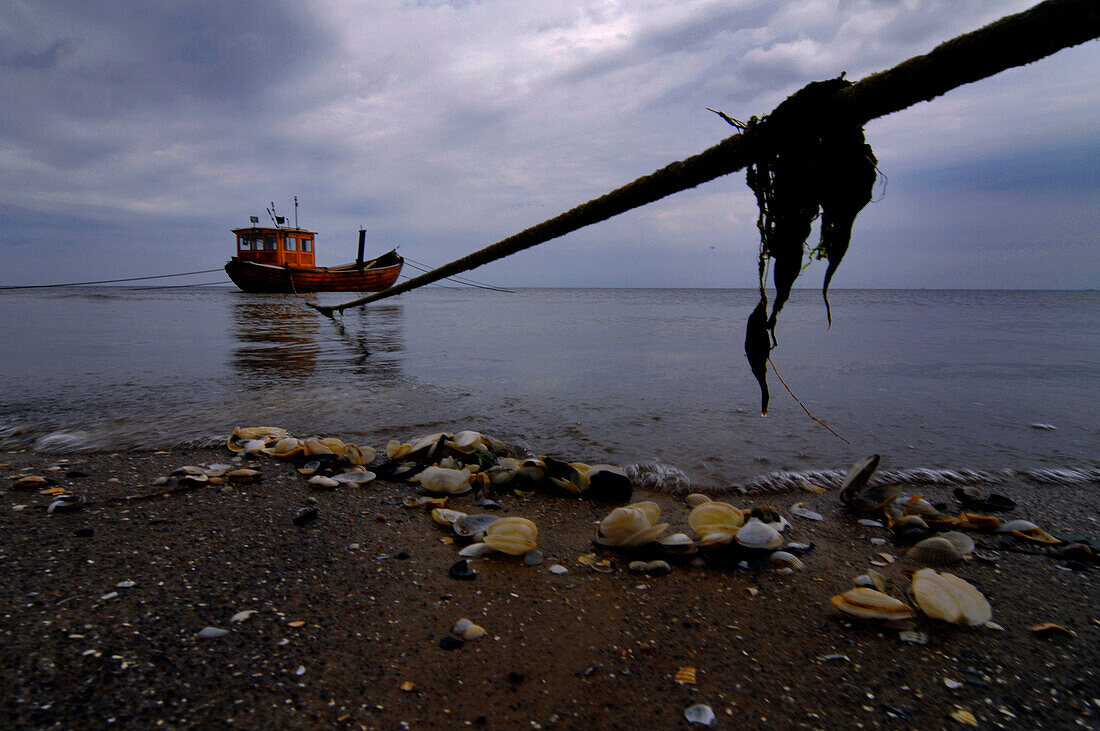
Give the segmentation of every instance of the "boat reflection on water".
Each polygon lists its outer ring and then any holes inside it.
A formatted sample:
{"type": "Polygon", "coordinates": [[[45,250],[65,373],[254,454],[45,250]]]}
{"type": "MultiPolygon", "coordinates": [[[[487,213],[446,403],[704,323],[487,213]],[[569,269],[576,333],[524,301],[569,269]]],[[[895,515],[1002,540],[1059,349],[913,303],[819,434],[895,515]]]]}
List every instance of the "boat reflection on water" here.
{"type": "Polygon", "coordinates": [[[365,383],[393,383],[401,378],[399,355],[404,351],[401,304],[389,304],[356,311],[336,321],[325,319],[306,306],[302,300],[317,302],[316,295],[250,294],[241,293],[232,306],[232,336],[236,342],[231,354],[231,364],[238,376],[252,386],[295,388],[319,387],[335,378],[354,376],[354,386],[365,383]]]}

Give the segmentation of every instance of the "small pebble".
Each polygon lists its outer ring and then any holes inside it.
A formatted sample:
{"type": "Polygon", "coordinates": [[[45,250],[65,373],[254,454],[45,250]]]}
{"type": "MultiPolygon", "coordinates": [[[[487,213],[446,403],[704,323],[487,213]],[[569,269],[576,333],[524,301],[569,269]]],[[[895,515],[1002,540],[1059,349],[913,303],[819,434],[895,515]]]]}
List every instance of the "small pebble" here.
{"type": "Polygon", "coordinates": [[[476,577],[477,573],[470,565],[469,560],[463,559],[453,564],[448,570],[449,577],[459,580],[472,580],[476,577]]]}
{"type": "Polygon", "coordinates": [[[116,584],[116,588],[131,588],[137,585],[135,581],[129,580],[123,580],[116,584]]]}
{"type": "Polygon", "coordinates": [[[555,574],[564,574],[569,572],[568,568],[559,564],[552,564],[548,569],[549,572],[555,574]]]}
{"type": "Polygon", "coordinates": [[[536,549],[526,553],[523,558],[525,565],[532,566],[541,565],[544,561],[544,556],[542,552],[536,549]]]}

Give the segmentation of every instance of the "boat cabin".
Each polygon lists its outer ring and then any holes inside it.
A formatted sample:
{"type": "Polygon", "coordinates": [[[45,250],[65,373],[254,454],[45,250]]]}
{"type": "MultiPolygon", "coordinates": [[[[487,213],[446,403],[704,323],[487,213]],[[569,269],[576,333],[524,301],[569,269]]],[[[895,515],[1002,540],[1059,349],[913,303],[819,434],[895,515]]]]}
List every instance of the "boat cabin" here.
{"type": "Polygon", "coordinates": [[[316,232],[295,228],[275,228],[252,226],[247,228],[232,229],[237,238],[236,251],[236,258],[245,261],[278,266],[289,266],[293,268],[311,268],[315,266],[314,243],[316,232]]]}

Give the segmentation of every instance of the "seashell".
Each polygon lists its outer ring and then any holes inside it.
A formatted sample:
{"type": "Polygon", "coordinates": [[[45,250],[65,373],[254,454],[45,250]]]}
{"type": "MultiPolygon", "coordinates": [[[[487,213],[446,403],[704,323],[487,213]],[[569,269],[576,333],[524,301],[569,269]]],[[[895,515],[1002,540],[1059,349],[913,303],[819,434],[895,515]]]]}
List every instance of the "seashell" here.
{"type": "MultiPolygon", "coordinates": [[[[236,427],[227,440],[227,446],[230,451],[238,453],[243,451],[247,453],[246,444],[260,442],[265,448],[268,441],[276,441],[287,436],[287,430],[277,427],[236,427]]],[[[255,451],[255,445],[252,450],[255,451]]]]}
{"type": "Polygon", "coordinates": [[[397,440],[390,440],[384,449],[385,456],[391,460],[397,460],[402,458],[408,454],[411,450],[411,445],[403,443],[397,440]]]}
{"type": "Polygon", "coordinates": [[[692,493],[686,496],[685,500],[690,507],[694,508],[705,503],[712,502],[712,498],[710,496],[700,493],[692,493]]]}
{"type": "Polygon", "coordinates": [[[1053,623],[1043,623],[1029,627],[1029,631],[1039,636],[1046,636],[1061,635],[1076,638],[1077,636],[1075,632],[1063,626],[1053,623]]]}
{"type": "Polygon", "coordinates": [[[239,452],[245,455],[268,454],[267,442],[261,439],[256,440],[249,440],[242,443],[239,452]]]}
{"type": "Polygon", "coordinates": [[[453,526],[454,522],[467,514],[456,510],[439,507],[431,510],[431,516],[434,522],[441,525],[453,526]]]}
{"type": "Polygon", "coordinates": [[[467,469],[457,470],[433,466],[429,466],[409,481],[413,482],[419,482],[424,489],[434,492],[448,494],[462,494],[468,492],[472,489],[470,483],[474,475],[467,469]]]}
{"type": "Polygon", "coordinates": [[[545,478],[546,466],[540,459],[530,458],[520,461],[517,476],[533,481],[541,481],[545,478]]]}
{"type": "Polygon", "coordinates": [[[452,435],[440,432],[424,436],[415,441],[411,444],[407,454],[414,455],[419,458],[432,459],[450,438],[452,435]]]}
{"type": "Polygon", "coordinates": [[[322,490],[330,490],[334,489],[340,485],[338,481],[330,477],[319,475],[315,475],[310,477],[307,483],[311,488],[322,490]]]}
{"type": "Polygon", "coordinates": [[[319,469],[321,465],[319,461],[310,461],[301,466],[297,471],[304,476],[312,476],[319,469]]]}
{"type": "Polygon", "coordinates": [[[962,554],[953,542],[947,539],[937,536],[921,540],[906,552],[909,557],[927,564],[940,565],[952,563],[962,559],[962,554]]]}
{"type": "Polygon", "coordinates": [[[49,481],[44,477],[37,475],[22,475],[12,479],[12,488],[20,490],[31,490],[41,488],[49,484],[49,481]]]}
{"type": "Polygon", "coordinates": [[[695,684],[697,679],[695,667],[686,666],[678,669],[674,677],[675,682],[679,684],[695,684]]]}
{"type": "Polygon", "coordinates": [[[376,450],[369,446],[363,447],[350,443],[345,445],[344,457],[351,465],[369,465],[374,461],[377,455],[376,450]]]}
{"type": "Polygon", "coordinates": [[[806,519],[816,521],[825,521],[824,516],[816,512],[805,507],[805,502],[799,502],[794,504],[789,508],[792,515],[806,519]]]}
{"type": "Polygon", "coordinates": [[[1001,524],[1001,520],[995,516],[983,515],[961,511],[957,518],[946,521],[958,527],[976,530],[997,530],[1001,524]]]}
{"type": "Polygon", "coordinates": [[[770,525],[763,522],[753,517],[737,530],[735,537],[736,542],[743,547],[756,550],[768,550],[777,548],[781,545],[783,540],[780,532],[770,525]]]}
{"type": "Polygon", "coordinates": [[[785,551],[775,551],[769,557],[770,561],[782,567],[800,570],[804,568],[804,563],[797,556],[785,551]]]}
{"type": "Polygon", "coordinates": [[[626,548],[635,548],[656,540],[668,527],[668,523],[657,523],[660,516],[660,508],[655,502],[645,501],[613,509],[601,522],[598,529],[596,541],[601,544],[626,548]]]}
{"type": "Polygon", "coordinates": [[[841,485],[839,492],[839,498],[844,505],[851,505],[856,497],[865,487],[877,468],[881,458],[879,454],[874,454],[853,464],[841,485]]]}
{"type": "Polygon", "coordinates": [[[458,552],[458,555],[466,558],[483,556],[493,552],[494,548],[490,545],[484,542],[476,542],[466,546],[458,552]]]}
{"type": "Polygon", "coordinates": [[[331,454],[335,454],[334,450],[319,437],[314,436],[306,439],[303,443],[303,453],[309,456],[315,456],[331,454]]]}
{"type": "Polygon", "coordinates": [[[639,573],[645,572],[647,567],[647,562],[638,560],[636,561],[631,561],[628,565],[628,570],[639,573]]]}
{"type": "Polygon", "coordinates": [[[927,499],[920,495],[898,497],[893,504],[900,508],[905,515],[938,516],[941,512],[934,507],[927,499]]]}
{"type": "Polygon", "coordinates": [[[459,451],[465,453],[471,453],[478,449],[485,449],[483,437],[479,432],[466,430],[458,432],[454,437],[452,444],[459,451]]]}
{"type": "Polygon", "coordinates": [[[930,568],[924,568],[914,573],[910,589],[915,601],[925,615],[953,623],[974,626],[983,624],[991,619],[992,615],[991,607],[985,597],[979,591],[966,581],[952,574],[946,573],[941,574],[930,568]]]}
{"type": "Polygon", "coordinates": [[[512,555],[522,555],[536,548],[537,532],[537,526],[530,520],[519,517],[505,517],[495,521],[487,528],[485,542],[498,551],[512,555]]]}
{"type": "Polygon", "coordinates": [[[473,515],[463,515],[455,519],[452,525],[455,533],[460,536],[467,537],[482,533],[486,531],[488,527],[499,520],[497,516],[486,514],[475,514],[473,515]]]}
{"type": "Polygon", "coordinates": [[[304,444],[297,439],[292,437],[284,437],[276,442],[271,448],[271,456],[280,459],[286,459],[297,456],[303,453],[304,449],[304,444]]]}
{"type": "Polygon", "coordinates": [[[227,480],[236,484],[251,484],[261,481],[263,476],[261,471],[247,468],[240,468],[235,470],[230,471],[225,474],[227,480]]]}
{"type": "Polygon", "coordinates": [[[545,467],[545,478],[558,487],[576,495],[582,493],[585,482],[579,470],[571,464],[561,461],[549,456],[543,456],[539,458],[545,467]]]}
{"type": "Polygon", "coordinates": [[[60,496],[49,504],[46,513],[51,514],[55,512],[74,512],[79,510],[85,505],[86,500],[83,496],[72,494],[65,494],[60,496]]]}
{"type": "Polygon", "coordinates": [[[907,619],[916,616],[915,612],[905,603],[880,591],[863,587],[858,587],[832,597],[830,601],[835,608],[846,615],[862,619],[879,619],[886,620],[907,619]]]}
{"type": "Polygon", "coordinates": [[[651,560],[645,564],[645,571],[651,575],[662,576],[671,572],[671,566],[666,561],[657,559],[659,560],[651,560]]]}
{"type": "Polygon", "coordinates": [[[201,466],[191,465],[186,465],[173,470],[170,474],[173,476],[205,476],[205,468],[201,466]]]}
{"type": "Polygon", "coordinates": [[[923,538],[928,536],[930,529],[924,518],[918,515],[906,515],[891,522],[890,528],[898,538],[904,540],[911,540],[923,538]]]}
{"type": "Polygon", "coordinates": [[[697,552],[697,546],[690,536],[684,533],[675,533],[657,539],[657,542],[669,553],[679,555],[691,555],[697,552]]]}
{"type": "Polygon", "coordinates": [[[486,473],[490,480],[491,484],[499,486],[504,485],[512,481],[517,475],[519,471],[519,462],[513,458],[506,457],[498,460],[497,464],[487,470],[486,473]]]}
{"type": "Polygon", "coordinates": [[[716,717],[713,711],[708,705],[702,704],[696,704],[684,710],[684,716],[688,723],[706,726],[710,726],[715,722],[716,717]]]}
{"type": "Polygon", "coordinates": [[[585,465],[580,463],[573,463],[573,467],[577,469],[583,482],[582,489],[586,496],[594,499],[615,502],[626,502],[630,500],[633,492],[633,485],[627,473],[620,467],[608,464],[585,465]]]}
{"type": "Polygon", "coordinates": [[[486,630],[478,625],[467,619],[464,618],[457,621],[452,630],[453,634],[467,641],[474,640],[487,634],[486,630]]]}
{"type": "Polygon", "coordinates": [[[964,556],[973,552],[975,545],[974,540],[966,534],[959,531],[949,531],[938,534],[938,537],[948,540],[953,544],[960,554],[964,556]]]}
{"type": "Polygon", "coordinates": [[[342,484],[350,485],[354,487],[359,487],[375,479],[375,473],[366,470],[358,469],[349,471],[334,475],[333,479],[342,484]]]}
{"type": "Polygon", "coordinates": [[[1038,527],[1027,530],[1017,530],[1011,531],[1015,536],[1040,543],[1051,544],[1055,544],[1062,543],[1062,541],[1038,527]]]}
{"type": "Polygon", "coordinates": [[[203,466],[203,473],[210,477],[219,477],[225,475],[234,469],[233,465],[221,463],[217,463],[203,466]]]}
{"type": "Polygon", "coordinates": [[[1014,520],[1005,522],[1000,524],[995,530],[1000,533],[1009,533],[1019,531],[1024,532],[1040,528],[1037,525],[1029,521],[1021,519],[1014,520]]]}
{"type": "Polygon", "coordinates": [[[709,501],[701,504],[692,509],[688,519],[690,527],[700,536],[699,545],[703,546],[719,544],[727,544],[732,541],[735,534],[744,523],[744,513],[728,503],[715,501],[709,501]]]}

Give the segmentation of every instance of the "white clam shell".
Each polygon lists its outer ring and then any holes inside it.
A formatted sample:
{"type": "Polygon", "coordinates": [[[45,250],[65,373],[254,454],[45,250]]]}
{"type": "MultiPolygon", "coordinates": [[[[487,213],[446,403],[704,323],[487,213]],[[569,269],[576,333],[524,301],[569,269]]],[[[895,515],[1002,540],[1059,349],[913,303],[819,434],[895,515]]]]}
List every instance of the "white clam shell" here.
{"type": "Polygon", "coordinates": [[[738,544],[747,548],[756,549],[771,549],[779,547],[782,543],[782,536],[780,532],[770,525],[754,518],[748,521],[737,531],[735,538],[738,544]]]}
{"type": "Polygon", "coordinates": [[[668,527],[668,523],[656,523],[660,516],[659,506],[650,500],[613,509],[601,522],[597,534],[597,542],[606,545],[628,548],[638,547],[656,540],[668,527]]]}
{"type": "Polygon", "coordinates": [[[937,573],[934,569],[924,568],[914,573],[911,588],[911,592],[916,603],[927,616],[953,623],[974,626],[983,624],[991,619],[992,611],[987,599],[974,587],[963,579],[948,573],[937,573]]]}

